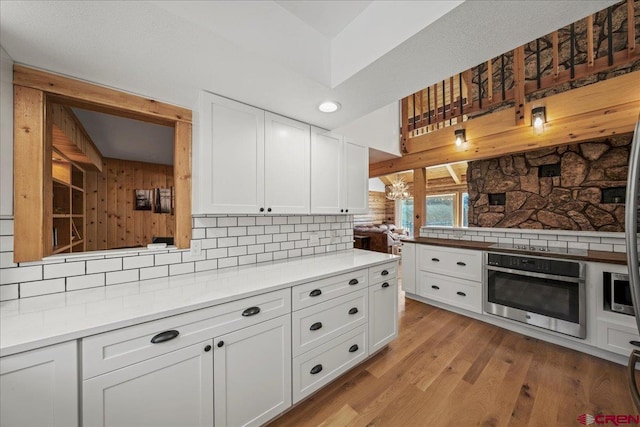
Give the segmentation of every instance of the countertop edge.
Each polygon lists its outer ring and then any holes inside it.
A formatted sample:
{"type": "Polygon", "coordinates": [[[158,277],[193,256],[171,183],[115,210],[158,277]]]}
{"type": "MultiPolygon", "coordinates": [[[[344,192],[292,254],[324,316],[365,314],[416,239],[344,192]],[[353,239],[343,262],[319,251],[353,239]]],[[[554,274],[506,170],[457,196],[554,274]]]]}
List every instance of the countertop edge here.
{"type": "MultiPolygon", "coordinates": [[[[8,356],[19,353],[74,340],[122,328],[182,314],[193,311],[200,310],[270,292],[293,287],[307,282],[321,280],[325,278],[365,268],[370,268],[393,261],[397,261],[401,258],[394,255],[379,253],[385,258],[377,260],[370,261],[360,265],[330,269],[326,273],[307,276],[293,280],[289,280],[262,288],[258,288],[229,295],[223,297],[195,303],[134,317],[89,327],[36,339],[4,345],[0,336],[0,357],[8,356]]],[[[256,265],[245,266],[247,274],[255,268],[276,265],[285,265],[289,262],[293,263],[316,258],[320,260],[324,257],[336,255],[360,252],[369,254],[370,251],[353,249],[325,254],[297,258],[289,260],[268,262],[256,265]]],[[[190,273],[182,276],[193,276],[205,281],[208,276],[214,277],[226,271],[236,271],[242,275],[243,267],[233,267],[225,269],[207,271],[196,273],[190,273]]],[[[138,285],[149,281],[136,281],[114,286],[129,286],[138,285]]],[[[71,292],[82,292],[88,290],[70,291],[71,292]]]]}
{"type": "Polygon", "coordinates": [[[501,248],[491,248],[490,246],[494,244],[493,242],[479,242],[467,240],[428,238],[424,237],[419,237],[415,238],[410,238],[400,239],[404,243],[408,243],[448,247],[463,249],[479,250],[512,254],[519,255],[525,255],[574,260],[589,262],[594,262],[610,264],[627,265],[626,254],[617,252],[608,252],[588,250],[586,256],[574,254],[549,253],[530,251],[517,251],[501,248]]]}

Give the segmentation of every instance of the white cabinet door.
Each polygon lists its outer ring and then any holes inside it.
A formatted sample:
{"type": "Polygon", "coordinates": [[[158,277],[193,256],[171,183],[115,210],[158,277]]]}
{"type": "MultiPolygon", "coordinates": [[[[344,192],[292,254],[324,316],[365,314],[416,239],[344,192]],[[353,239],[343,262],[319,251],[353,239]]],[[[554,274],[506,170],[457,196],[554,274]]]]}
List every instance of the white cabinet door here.
{"type": "Polygon", "coordinates": [[[390,279],[390,280],[375,284],[369,287],[369,293],[370,314],[369,323],[369,354],[372,354],[382,348],[398,336],[398,298],[397,279],[390,279]]]}
{"type": "Polygon", "coordinates": [[[283,213],[292,214],[310,214],[310,126],[266,111],[265,116],[265,149],[264,170],[265,176],[264,183],[264,203],[267,213],[279,214],[283,213]]]}
{"type": "Polygon", "coordinates": [[[197,204],[201,213],[259,213],[264,204],[264,111],[232,100],[207,93],[202,93],[201,97],[199,118],[200,132],[198,143],[198,175],[201,181],[198,186],[200,199],[197,204]]]}
{"type": "Polygon", "coordinates": [[[189,426],[213,426],[213,361],[212,340],[204,342],[173,351],[151,359],[83,381],[83,425],[88,427],[99,426],[111,427],[122,426],[152,427],[189,426]]]}
{"type": "Polygon", "coordinates": [[[0,358],[0,425],[16,427],[27,426],[57,426],[62,427],[78,425],[78,386],[77,345],[76,340],[56,345],[0,358]]]}
{"type": "Polygon", "coordinates": [[[368,211],[368,148],[355,144],[347,139],[344,139],[344,172],[343,187],[344,201],[341,208],[345,208],[345,213],[354,214],[366,214],[368,211]]]}
{"type": "Polygon", "coordinates": [[[343,142],[341,136],[332,135],[321,129],[311,127],[311,213],[316,214],[339,214],[342,208],[343,198],[342,192],[343,158],[343,142]]]}
{"type": "Polygon", "coordinates": [[[214,339],[215,415],[215,427],[233,427],[261,425],[291,406],[291,315],[286,315],[214,339]]]}

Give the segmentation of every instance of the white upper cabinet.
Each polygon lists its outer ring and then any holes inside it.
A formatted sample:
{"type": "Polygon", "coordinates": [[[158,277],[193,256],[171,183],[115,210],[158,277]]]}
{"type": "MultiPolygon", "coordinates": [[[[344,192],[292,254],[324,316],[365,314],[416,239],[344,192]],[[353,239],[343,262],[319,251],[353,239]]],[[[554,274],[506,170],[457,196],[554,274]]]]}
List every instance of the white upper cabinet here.
{"type": "Polygon", "coordinates": [[[204,92],[201,95],[199,118],[200,133],[194,153],[194,163],[198,163],[196,193],[195,213],[228,214],[308,214],[310,203],[310,126],[254,107],[204,92]]]}
{"type": "Polygon", "coordinates": [[[198,173],[199,177],[199,213],[234,213],[239,214],[258,213],[260,208],[264,208],[264,148],[265,144],[264,123],[264,111],[232,100],[207,93],[202,93],[200,107],[200,132],[198,156],[194,161],[199,163],[198,173]]]}
{"type": "Polygon", "coordinates": [[[321,129],[312,127],[311,132],[311,212],[315,214],[339,214],[343,202],[342,189],[342,181],[343,167],[342,163],[343,155],[343,142],[341,136],[333,135],[321,129]]]}
{"type": "Polygon", "coordinates": [[[344,140],[344,171],[343,189],[344,200],[342,206],[347,214],[366,214],[368,211],[368,148],[356,144],[346,138],[344,140]]]}
{"type": "Polygon", "coordinates": [[[265,115],[264,186],[264,207],[268,213],[308,214],[310,210],[310,126],[266,111],[265,115]]]}
{"type": "Polygon", "coordinates": [[[346,138],[328,132],[318,128],[312,128],[311,135],[311,213],[318,214],[337,214],[346,213],[351,214],[366,213],[368,209],[368,148],[356,144],[346,138]]]}

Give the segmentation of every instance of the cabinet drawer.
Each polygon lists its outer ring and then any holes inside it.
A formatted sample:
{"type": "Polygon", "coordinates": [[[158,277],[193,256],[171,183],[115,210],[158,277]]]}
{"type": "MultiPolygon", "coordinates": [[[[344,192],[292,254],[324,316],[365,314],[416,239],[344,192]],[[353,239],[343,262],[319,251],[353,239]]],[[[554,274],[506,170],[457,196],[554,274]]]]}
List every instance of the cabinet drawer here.
{"type": "Polygon", "coordinates": [[[597,333],[597,343],[600,348],[626,356],[628,356],[634,348],[629,342],[633,340],[640,341],[640,337],[636,328],[605,321],[598,320],[597,333]]]}
{"type": "Polygon", "coordinates": [[[444,247],[436,247],[425,245],[419,247],[418,260],[420,270],[476,281],[480,282],[482,277],[482,251],[476,250],[471,250],[455,249],[444,247]]]}
{"type": "Polygon", "coordinates": [[[461,308],[478,313],[482,313],[482,289],[480,283],[471,282],[446,276],[420,272],[419,295],[428,298],[442,302],[461,308]]]}
{"type": "Polygon", "coordinates": [[[380,281],[389,280],[397,277],[398,269],[398,262],[394,261],[385,264],[369,268],[369,283],[372,284],[376,283],[380,281]]]}
{"type": "Polygon", "coordinates": [[[368,319],[368,293],[366,288],[293,313],[293,355],[297,356],[323,344],[357,326],[365,324],[368,319]]]}
{"type": "Polygon", "coordinates": [[[359,363],[367,357],[367,326],[363,325],[307,353],[293,359],[293,399],[294,403],[299,401],[359,363]]]}
{"type": "Polygon", "coordinates": [[[212,338],[215,336],[227,333],[289,313],[291,305],[289,289],[283,289],[187,313],[91,336],[82,340],[83,379],[89,378],[212,338]],[[153,344],[151,340],[159,334],[167,331],[178,331],[176,338],[153,344]],[[246,309],[251,309],[255,314],[247,315],[246,309]]]}
{"type": "Polygon", "coordinates": [[[368,269],[358,270],[353,272],[335,276],[320,280],[299,285],[292,288],[292,298],[293,310],[297,310],[311,306],[315,304],[368,287],[368,269]]]}

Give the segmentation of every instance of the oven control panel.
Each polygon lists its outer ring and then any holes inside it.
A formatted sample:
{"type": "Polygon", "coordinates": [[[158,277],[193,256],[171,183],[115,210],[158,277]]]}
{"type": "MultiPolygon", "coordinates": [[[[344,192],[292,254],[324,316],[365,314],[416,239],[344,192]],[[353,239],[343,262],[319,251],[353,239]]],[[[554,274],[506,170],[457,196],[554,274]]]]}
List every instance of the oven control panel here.
{"type": "Polygon", "coordinates": [[[534,272],[569,277],[580,277],[580,264],[577,262],[566,261],[544,258],[539,258],[492,253],[488,253],[488,265],[517,270],[534,272]]]}

